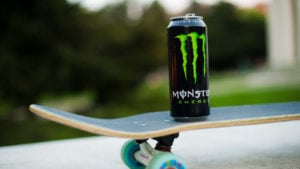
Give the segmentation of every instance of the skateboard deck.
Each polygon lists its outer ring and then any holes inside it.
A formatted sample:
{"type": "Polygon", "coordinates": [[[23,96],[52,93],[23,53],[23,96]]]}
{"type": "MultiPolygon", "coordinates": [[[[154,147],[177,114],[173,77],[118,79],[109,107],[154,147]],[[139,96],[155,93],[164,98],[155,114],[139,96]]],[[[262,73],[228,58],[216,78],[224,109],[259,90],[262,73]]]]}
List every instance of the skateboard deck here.
{"type": "Polygon", "coordinates": [[[34,104],[30,105],[30,111],[43,118],[88,132],[101,135],[105,135],[115,137],[120,137],[134,139],[143,139],[159,137],[178,133],[183,131],[231,126],[247,125],[265,123],[294,120],[300,120],[300,102],[290,102],[288,103],[266,104],[259,105],[239,106],[235,106],[215,108],[211,108],[211,113],[204,121],[190,122],[180,122],[174,121],[170,115],[169,111],[151,112],[122,118],[108,119],[93,118],[72,113],[40,105],[34,104]]]}

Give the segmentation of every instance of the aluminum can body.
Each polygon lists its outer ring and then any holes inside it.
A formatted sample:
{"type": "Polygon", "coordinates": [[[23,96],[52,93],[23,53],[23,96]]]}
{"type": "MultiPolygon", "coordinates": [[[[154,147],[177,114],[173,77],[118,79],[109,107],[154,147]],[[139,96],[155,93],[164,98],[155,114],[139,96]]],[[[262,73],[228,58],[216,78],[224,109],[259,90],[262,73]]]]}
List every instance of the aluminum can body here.
{"type": "Polygon", "coordinates": [[[168,55],[169,77],[169,91],[171,110],[171,115],[175,120],[182,121],[192,121],[205,119],[210,114],[209,99],[209,85],[208,81],[209,75],[207,33],[207,28],[201,16],[197,16],[193,14],[186,14],[188,15],[171,18],[168,28],[168,55]]]}

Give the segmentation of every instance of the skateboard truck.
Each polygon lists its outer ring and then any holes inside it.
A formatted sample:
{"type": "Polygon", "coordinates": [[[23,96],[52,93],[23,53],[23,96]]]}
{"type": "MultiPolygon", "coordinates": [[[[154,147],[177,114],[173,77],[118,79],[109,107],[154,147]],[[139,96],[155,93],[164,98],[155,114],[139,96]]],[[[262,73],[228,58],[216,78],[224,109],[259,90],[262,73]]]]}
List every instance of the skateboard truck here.
{"type": "Polygon", "coordinates": [[[153,139],[157,141],[156,147],[155,145],[155,149],[160,151],[171,152],[171,148],[175,139],[179,137],[179,133],[175,133],[177,134],[173,134],[165,136],[155,138],[153,139]]]}
{"type": "Polygon", "coordinates": [[[128,141],[123,145],[122,150],[122,154],[121,152],[122,159],[127,166],[133,169],[140,168],[144,168],[146,165],[146,169],[152,169],[161,168],[161,166],[169,167],[178,169],[182,169],[186,168],[185,163],[184,165],[184,160],[177,156],[172,153],[171,152],[171,148],[175,139],[180,135],[177,133],[165,136],[154,138],[153,139],[157,141],[155,148],[154,148],[146,141],[149,139],[137,140],[132,140],[128,141]]]}
{"type": "MultiPolygon", "coordinates": [[[[158,150],[164,152],[171,152],[171,148],[173,144],[175,139],[179,137],[179,133],[175,133],[177,134],[173,134],[165,136],[154,138],[153,139],[157,141],[157,143],[155,147],[155,150],[158,150]]],[[[134,141],[138,144],[141,144],[147,141],[149,139],[144,139],[142,140],[136,140],[134,141]]]]}

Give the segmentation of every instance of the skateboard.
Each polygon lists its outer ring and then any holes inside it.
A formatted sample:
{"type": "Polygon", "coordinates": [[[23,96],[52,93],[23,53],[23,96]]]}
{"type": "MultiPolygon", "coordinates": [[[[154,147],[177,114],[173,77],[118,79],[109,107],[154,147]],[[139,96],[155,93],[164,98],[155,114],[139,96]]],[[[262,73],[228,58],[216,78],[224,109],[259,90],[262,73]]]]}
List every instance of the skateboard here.
{"type": "Polygon", "coordinates": [[[179,135],[179,132],[191,130],[213,128],[246,125],[266,123],[295,120],[300,120],[300,102],[291,102],[287,103],[267,104],[256,105],[223,107],[211,108],[211,114],[205,119],[201,121],[189,122],[179,122],[174,120],[170,115],[169,111],[151,112],[127,117],[111,119],[103,119],[84,116],[71,113],[45,106],[33,104],[29,106],[30,111],[43,118],[88,132],[96,134],[114,137],[119,137],[133,139],[128,141],[122,146],[121,157],[124,163],[131,169],[181,169],[187,168],[187,165],[181,157],[171,153],[171,148],[174,141],[179,135]],[[153,139],[157,141],[156,147],[152,147],[146,140],[153,139]]]}

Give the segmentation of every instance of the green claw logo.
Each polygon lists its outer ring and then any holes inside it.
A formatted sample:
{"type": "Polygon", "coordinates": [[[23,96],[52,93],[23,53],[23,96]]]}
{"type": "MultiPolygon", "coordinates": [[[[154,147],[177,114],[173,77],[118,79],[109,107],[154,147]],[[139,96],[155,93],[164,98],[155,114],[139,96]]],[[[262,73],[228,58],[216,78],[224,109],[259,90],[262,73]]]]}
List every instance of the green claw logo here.
{"type": "Polygon", "coordinates": [[[205,78],[206,72],[206,58],[207,60],[206,51],[206,38],[205,34],[201,34],[200,36],[197,32],[192,32],[188,34],[181,34],[176,36],[176,38],[178,38],[181,44],[180,49],[182,56],[183,63],[182,64],[183,69],[185,78],[187,81],[187,64],[188,60],[187,59],[188,53],[186,48],[186,44],[188,37],[190,37],[192,45],[193,57],[192,66],[193,64],[193,73],[194,83],[196,83],[198,78],[197,72],[197,68],[198,50],[198,39],[200,39],[202,40],[202,44],[203,62],[203,75],[205,78]]]}

